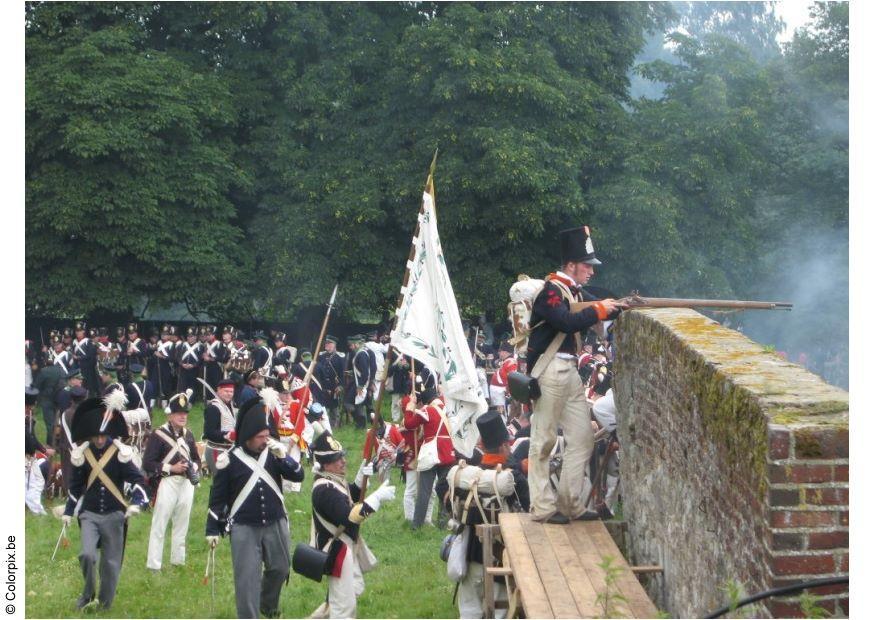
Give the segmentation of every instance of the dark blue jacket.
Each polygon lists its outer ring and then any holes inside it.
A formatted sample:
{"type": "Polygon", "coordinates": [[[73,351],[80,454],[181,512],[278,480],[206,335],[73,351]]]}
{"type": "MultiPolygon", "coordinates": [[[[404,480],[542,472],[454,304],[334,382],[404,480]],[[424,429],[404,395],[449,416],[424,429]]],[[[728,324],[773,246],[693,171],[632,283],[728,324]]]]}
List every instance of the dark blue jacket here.
{"type": "MultiPolygon", "coordinates": [[[[98,477],[86,491],[86,485],[92,469],[87,459],[80,467],[73,467],[71,479],[68,488],[69,495],[64,514],[72,516],[79,500],[84,495],[80,511],[87,511],[103,514],[115,511],[122,511],[126,509],[107,488],[98,477]]],[[[145,481],[141,472],[131,460],[125,463],[120,462],[116,453],[103,470],[123,494],[125,481],[132,486],[131,503],[144,507],[149,504],[145,481]]],[[[91,445],[85,449],[92,451],[97,462],[113,444],[109,440],[101,450],[91,445]]]]}
{"type": "MultiPolygon", "coordinates": [[[[559,286],[548,280],[534,302],[529,324],[534,327],[528,341],[527,356],[527,366],[531,372],[541,354],[544,353],[557,333],[562,332],[567,334],[560,347],[559,351],[577,355],[574,334],[588,329],[600,321],[595,309],[590,307],[577,312],[571,312],[569,302],[565,299],[559,286]]],[[[576,287],[572,291],[580,301],[592,301],[597,299],[576,287]]],[[[619,310],[607,317],[612,319],[619,315],[619,310]]]]}
{"type": "MultiPolygon", "coordinates": [[[[228,453],[229,461],[228,466],[217,470],[210,493],[206,532],[206,536],[223,535],[226,529],[231,508],[252,474],[252,470],[236,456],[233,451],[228,453]]],[[[283,502],[265,482],[260,478],[233,518],[233,522],[248,525],[266,525],[287,517],[283,502]]],[[[304,480],[304,470],[299,463],[289,456],[281,460],[268,453],[265,465],[265,469],[281,490],[283,478],[299,483],[304,480]]],[[[259,455],[247,452],[248,455],[257,460],[259,455]]]]}

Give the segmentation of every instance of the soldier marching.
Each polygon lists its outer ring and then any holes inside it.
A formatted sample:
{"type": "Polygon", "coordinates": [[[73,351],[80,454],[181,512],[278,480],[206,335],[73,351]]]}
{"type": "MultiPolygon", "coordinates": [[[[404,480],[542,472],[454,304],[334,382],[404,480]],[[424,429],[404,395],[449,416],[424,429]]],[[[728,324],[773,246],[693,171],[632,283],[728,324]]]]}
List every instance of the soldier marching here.
{"type": "MultiPolygon", "coordinates": [[[[314,357],[306,347],[294,347],[283,331],[245,333],[232,325],[162,325],[144,340],[135,321],[112,329],[90,327],[80,320],[71,329],[51,330],[46,345],[28,360],[35,385],[39,384],[38,404],[61,462],[59,479],[71,495],[62,520],[67,528],[76,516],[90,532],[83,536],[81,562],[85,584],[77,606],[112,606],[118,577],[127,519],[153,502],[146,568],[162,570],[164,537],[171,537],[170,564],[183,566],[191,562],[185,541],[195,494],[206,476],[211,491],[205,536],[211,549],[229,536],[239,617],[280,614],[280,593],[293,562],[290,541],[306,540],[306,532],[290,532],[282,494],[298,492],[311,466],[318,482],[313,491],[313,549],[328,549],[328,598],[316,615],[345,618],[354,615],[366,572],[374,567],[374,557],[361,538],[363,521],[396,495],[388,483],[362,498],[363,478],[372,475],[387,483],[395,466],[405,472],[405,517],[416,527],[450,524],[458,534],[503,510],[529,510],[529,407],[513,408],[507,376],[519,366],[514,346],[503,340],[489,347],[480,332],[471,341],[473,356],[493,407],[476,421],[482,440],[471,455],[455,451],[444,412],[441,378],[415,359],[399,355],[391,358],[375,334],[349,336],[350,353],[339,351],[340,339],[328,335],[314,357]],[[476,515],[458,512],[467,494],[459,468],[507,471],[514,496],[497,497],[492,508],[476,515]],[[342,421],[341,410],[346,400],[364,440],[376,447],[365,451],[354,482],[346,482],[345,452],[330,431],[342,421]],[[389,365],[393,423],[381,420],[364,436],[374,413],[384,363],[389,365]],[[438,461],[432,468],[417,471],[417,452],[433,438],[438,444],[438,461]],[[116,447],[104,468],[110,480],[95,492],[87,472],[99,467],[110,446],[116,447]],[[194,437],[188,422],[195,402],[203,402],[203,432],[194,437]],[[150,418],[155,406],[166,423],[137,427],[138,410],[150,418]],[[98,571],[93,550],[99,544],[108,558],[107,568],[98,571]],[[125,405],[109,405],[101,399],[106,391],[124,396],[125,405]]],[[[459,579],[459,616],[480,618],[483,587],[483,550],[471,541],[466,574],[459,579]]],[[[591,401],[604,394],[611,384],[609,354],[581,349],[580,368],[591,401]]],[[[608,474],[611,485],[608,506],[617,500],[616,467],[608,474]]],[[[556,443],[560,453],[572,449],[566,437],[556,443]]],[[[602,503],[595,518],[611,515],[602,503]]],[[[555,491],[562,482],[561,474],[551,480],[555,491]]],[[[545,511],[536,516],[560,521],[545,511]]]]}

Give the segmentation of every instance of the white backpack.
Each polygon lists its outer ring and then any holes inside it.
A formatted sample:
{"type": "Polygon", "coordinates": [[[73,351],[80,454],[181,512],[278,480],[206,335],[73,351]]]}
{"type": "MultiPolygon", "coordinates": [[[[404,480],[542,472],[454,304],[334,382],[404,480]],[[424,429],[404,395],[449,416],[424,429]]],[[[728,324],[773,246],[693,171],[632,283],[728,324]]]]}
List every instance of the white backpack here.
{"type": "Polygon", "coordinates": [[[545,281],[541,279],[532,279],[524,274],[520,274],[517,281],[511,287],[509,291],[510,302],[508,306],[508,317],[513,329],[513,337],[508,341],[514,346],[516,355],[525,357],[529,336],[534,328],[530,323],[532,308],[535,300],[545,285],[545,281]]]}

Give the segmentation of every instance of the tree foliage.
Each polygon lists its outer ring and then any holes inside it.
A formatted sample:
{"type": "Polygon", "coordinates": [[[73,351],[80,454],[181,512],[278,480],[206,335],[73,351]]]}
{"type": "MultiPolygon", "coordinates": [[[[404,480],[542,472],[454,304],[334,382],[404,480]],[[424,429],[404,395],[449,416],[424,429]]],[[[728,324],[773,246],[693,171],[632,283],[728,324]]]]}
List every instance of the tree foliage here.
{"type": "Polygon", "coordinates": [[[429,161],[438,147],[437,214],[454,287],[464,310],[503,313],[508,287],[520,271],[538,277],[557,265],[556,231],[588,222],[604,262],[599,282],[621,293],[633,287],[652,294],[751,296],[762,291],[758,274],[780,264],[781,256],[762,249],[818,216],[837,233],[847,229],[847,4],[815,3],[812,25],[780,50],[773,37],[782,26],[769,5],[753,3],[643,3],[158,3],[30,3],[26,5],[27,298],[30,312],[87,313],[96,309],[140,311],[142,304],[185,300],[191,308],[227,317],[289,319],[326,298],[335,280],[341,284],[340,312],[387,311],[394,307],[429,161]],[[629,73],[646,40],[659,32],[670,38],[672,62],[653,62],[638,68],[641,76],[665,86],[658,98],[633,100],[629,95],[629,73]]]}

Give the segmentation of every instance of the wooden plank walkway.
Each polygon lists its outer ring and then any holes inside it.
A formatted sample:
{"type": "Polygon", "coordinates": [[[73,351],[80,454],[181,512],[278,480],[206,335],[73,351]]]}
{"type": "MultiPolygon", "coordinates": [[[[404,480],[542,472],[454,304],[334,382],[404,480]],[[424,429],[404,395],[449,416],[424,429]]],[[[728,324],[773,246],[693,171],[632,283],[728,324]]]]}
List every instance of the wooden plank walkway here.
{"type": "Polygon", "coordinates": [[[656,618],[658,612],[601,521],[574,521],[566,525],[545,524],[533,521],[528,513],[502,513],[499,517],[500,530],[515,585],[519,592],[526,618],[594,618],[602,616],[602,606],[596,598],[605,592],[604,572],[598,565],[605,556],[611,556],[620,572],[612,593],[622,595],[626,600],[612,603],[612,616],[631,618],[656,618]]]}

